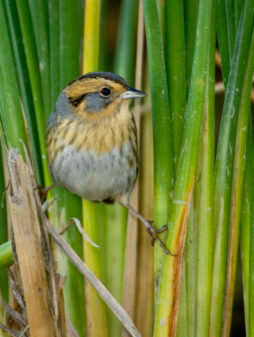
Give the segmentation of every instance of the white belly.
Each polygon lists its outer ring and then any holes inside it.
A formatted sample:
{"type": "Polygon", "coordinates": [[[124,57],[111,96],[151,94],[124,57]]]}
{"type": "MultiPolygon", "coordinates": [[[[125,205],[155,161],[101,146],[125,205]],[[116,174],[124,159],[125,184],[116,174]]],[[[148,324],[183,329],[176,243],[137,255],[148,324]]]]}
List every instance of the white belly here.
{"type": "Polygon", "coordinates": [[[98,155],[89,150],[84,153],[78,151],[71,146],[64,148],[63,152],[57,155],[56,159],[51,169],[52,176],[57,183],[62,186],[85,199],[93,201],[102,201],[108,199],[114,199],[120,196],[131,192],[133,186],[137,175],[137,167],[135,159],[133,165],[133,153],[130,142],[128,142],[120,149],[115,148],[109,153],[98,155]]]}

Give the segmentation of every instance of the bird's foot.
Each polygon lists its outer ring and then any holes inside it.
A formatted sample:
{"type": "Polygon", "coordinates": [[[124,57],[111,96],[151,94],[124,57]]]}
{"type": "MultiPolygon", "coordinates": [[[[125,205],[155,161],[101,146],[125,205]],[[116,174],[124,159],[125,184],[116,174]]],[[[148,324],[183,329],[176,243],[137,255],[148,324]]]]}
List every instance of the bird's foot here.
{"type": "Polygon", "coordinates": [[[56,183],[52,183],[52,184],[48,186],[43,188],[42,185],[38,185],[37,187],[39,194],[40,200],[43,201],[47,198],[47,195],[51,189],[53,189],[56,185],[56,183]]]}
{"type": "Polygon", "coordinates": [[[149,234],[151,238],[152,245],[154,245],[154,243],[156,240],[164,252],[165,253],[169,255],[175,256],[175,254],[171,253],[163,242],[158,235],[159,234],[168,230],[168,226],[166,225],[158,229],[156,229],[153,225],[153,221],[144,219],[145,220],[144,222],[145,228],[149,234]]]}
{"type": "Polygon", "coordinates": [[[146,219],[138,212],[127,202],[123,200],[121,200],[120,203],[124,206],[129,209],[129,211],[141,221],[144,225],[147,231],[150,235],[152,240],[152,244],[154,244],[154,241],[157,241],[164,252],[169,255],[174,256],[176,255],[172,253],[171,253],[163,242],[158,235],[158,234],[163,232],[167,230],[167,225],[166,225],[159,229],[156,229],[153,225],[153,221],[150,221],[146,219]]]}

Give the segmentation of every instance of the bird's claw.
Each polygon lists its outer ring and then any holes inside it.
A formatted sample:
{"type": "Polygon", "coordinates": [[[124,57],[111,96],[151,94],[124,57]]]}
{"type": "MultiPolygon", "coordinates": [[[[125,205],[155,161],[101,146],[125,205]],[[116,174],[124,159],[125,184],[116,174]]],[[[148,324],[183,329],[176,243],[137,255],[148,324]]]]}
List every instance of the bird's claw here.
{"type": "Polygon", "coordinates": [[[172,256],[175,256],[175,254],[171,253],[167,248],[163,242],[158,235],[158,234],[163,232],[167,230],[169,226],[165,225],[159,229],[156,229],[153,225],[153,221],[146,220],[145,227],[148,233],[150,234],[151,238],[152,246],[156,240],[164,252],[165,253],[172,256]]]}
{"type": "Polygon", "coordinates": [[[168,226],[166,225],[164,225],[164,226],[158,229],[157,228],[157,233],[161,233],[168,230],[168,226]]]}
{"type": "Polygon", "coordinates": [[[50,190],[54,188],[57,185],[54,183],[46,187],[44,187],[40,184],[36,187],[38,190],[39,196],[41,201],[44,201],[47,197],[48,194],[50,190]]]}

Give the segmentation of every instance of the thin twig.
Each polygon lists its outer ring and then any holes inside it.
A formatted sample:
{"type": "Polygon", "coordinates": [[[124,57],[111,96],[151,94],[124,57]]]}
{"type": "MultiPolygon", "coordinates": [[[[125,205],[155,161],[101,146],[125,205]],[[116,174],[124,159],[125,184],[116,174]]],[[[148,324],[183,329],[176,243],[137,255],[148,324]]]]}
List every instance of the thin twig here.
{"type": "Polygon", "coordinates": [[[16,330],[11,329],[7,327],[0,323],[0,329],[1,329],[6,332],[10,335],[14,337],[18,337],[20,336],[20,332],[16,330]]]}
{"type": "Polygon", "coordinates": [[[26,336],[25,335],[25,334],[28,330],[29,329],[29,325],[27,325],[23,330],[23,332],[22,330],[19,336],[20,337],[26,336]]]}
{"type": "Polygon", "coordinates": [[[75,224],[78,230],[86,241],[88,241],[93,247],[98,248],[99,248],[99,246],[91,240],[89,236],[87,235],[83,229],[79,219],[75,218],[71,218],[69,221],[69,223],[71,223],[75,224]]]}
{"type": "MultiPolygon", "coordinates": [[[[16,263],[10,267],[9,270],[9,285],[12,290],[13,295],[18,304],[23,311],[24,312],[26,312],[26,309],[24,301],[21,293],[20,284],[18,284],[15,280],[15,270],[17,267],[16,263]]],[[[13,249],[13,251],[15,257],[15,252],[13,249]]]]}
{"type": "Polygon", "coordinates": [[[23,327],[27,326],[27,322],[24,318],[20,313],[13,309],[6,303],[2,300],[0,298],[0,304],[4,310],[6,312],[10,315],[13,320],[23,327]]]}
{"type": "Polygon", "coordinates": [[[96,277],[93,273],[80,258],[74,251],[66,242],[54,229],[51,225],[48,219],[45,216],[45,225],[48,232],[52,237],[56,243],[58,245],[80,272],[87,280],[96,290],[104,302],[108,305],[115,315],[116,315],[123,325],[129,332],[133,337],[141,337],[141,336],[131,319],[124,309],[122,307],[106,288],[96,277]]]}
{"type": "Polygon", "coordinates": [[[43,204],[42,207],[44,212],[46,212],[51,205],[52,204],[56,201],[57,197],[57,195],[54,195],[50,200],[46,200],[43,204]]]}

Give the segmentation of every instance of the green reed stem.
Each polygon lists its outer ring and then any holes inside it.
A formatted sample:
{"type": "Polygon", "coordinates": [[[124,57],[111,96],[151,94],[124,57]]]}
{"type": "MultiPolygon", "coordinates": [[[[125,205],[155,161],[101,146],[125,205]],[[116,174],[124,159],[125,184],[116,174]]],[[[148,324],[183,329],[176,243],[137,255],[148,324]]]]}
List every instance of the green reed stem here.
{"type": "MultiPolygon", "coordinates": [[[[118,205],[113,206],[106,206],[107,221],[106,226],[106,255],[104,258],[106,266],[106,285],[108,289],[117,300],[121,303],[122,299],[123,282],[124,266],[124,261],[126,241],[126,231],[127,213],[126,209],[118,205]]],[[[109,326],[110,336],[119,336],[121,329],[121,325],[119,321],[112,312],[108,310],[108,320],[109,326]]]]}
{"type": "Polygon", "coordinates": [[[185,0],[183,1],[184,11],[184,24],[185,34],[186,64],[186,86],[187,92],[189,91],[192,71],[194,52],[195,48],[196,32],[197,25],[198,5],[199,1],[197,0],[185,0]]]}
{"type": "Polygon", "coordinates": [[[242,10],[242,8],[244,4],[244,2],[240,0],[234,0],[234,10],[235,26],[235,32],[237,31],[239,22],[240,21],[240,17],[242,10]]]}
{"type": "MultiPolygon", "coordinates": [[[[149,69],[149,74],[151,93],[153,121],[154,159],[154,219],[156,228],[160,228],[168,222],[170,199],[169,195],[173,185],[174,170],[173,167],[173,150],[169,104],[167,85],[166,72],[162,39],[157,8],[156,1],[152,0],[144,0],[144,12],[147,46],[149,69]]],[[[154,252],[154,262],[155,284],[158,284],[160,267],[161,267],[162,249],[155,243],[154,252]]]]}
{"type": "Polygon", "coordinates": [[[226,19],[227,30],[228,40],[229,58],[232,59],[232,57],[234,49],[236,33],[235,30],[235,16],[234,1],[228,0],[224,0],[225,5],[226,19]]]}
{"type": "MultiPolygon", "coordinates": [[[[248,183],[250,183],[252,189],[251,194],[249,199],[250,203],[249,208],[250,206],[250,219],[249,236],[249,240],[248,254],[247,256],[249,264],[249,268],[246,279],[246,283],[248,280],[248,286],[247,284],[245,295],[247,307],[246,305],[245,309],[245,314],[247,318],[246,323],[248,325],[246,330],[248,334],[246,335],[249,337],[254,337],[254,324],[253,320],[254,310],[254,293],[253,289],[254,285],[254,271],[253,267],[254,261],[254,233],[253,224],[254,216],[253,212],[254,206],[254,199],[253,186],[254,180],[253,173],[254,163],[253,140],[251,138],[252,142],[249,151],[250,156],[249,159],[250,162],[249,167],[250,172],[249,173],[250,177],[248,183]]],[[[248,241],[245,240],[246,244],[248,241]]],[[[248,168],[248,162],[247,165],[248,168]]]]}
{"type": "Polygon", "coordinates": [[[247,146],[246,153],[245,175],[244,179],[243,192],[242,209],[240,231],[240,242],[242,263],[243,275],[243,287],[245,318],[246,336],[250,336],[248,332],[250,323],[249,318],[249,284],[250,250],[250,243],[251,223],[252,193],[252,175],[253,169],[252,146],[252,136],[251,117],[249,123],[247,146]]]}
{"type": "MultiPolygon", "coordinates": [[[[187,320],[188,324],[187,325],[188,337],[194,337],[196,333],[196,322],[197,290],[197,238],[196,213],[195,197],[193,197],[190,207],[190,212],[187,224],[187,228],[185,250],[185,260],[186,282],[186,302],[187,320]]],[[[181,324],[180,320],[178,324],[181,324]]],[[[195,196],[195,190],[194,193],[195,196]]]]}
{"type": "Polygon", "coordinates": [[[13,51],[14,60],[16,68],[17,81],[21,98],[28,130],[27,136],[31,145],[28,149],[31,151],[33,163],[34,163],[35,172],[38,183],[43,184],[43,176],[41,159],[40,146],[38,136],[37,125],[35,116],[35,112],[30,82],[29,79],[29,75],[25,53],[24,46],[22,42],[22,36],[20,24],[17,10],[17,6],[15,2],[11,1],[5,1],[6,16],[8,19],[8,27],[10,31],[10,41],[13,51]]]}
{"type": "Polygon", "coordinates": [[[249,54],[244,76],[242,91],[238,115],[234,161],[233,172],[233,178],[231,203],[229,249],[228,258],[227,281],[224,309],[223,332],[223,336],[229,336],[231,320],[233,301],[235,279],[237,259],[239,236],[239,231],[241,210],[243,189],[244,174],[245,168],[246,149],[250,108],[250,94],[252,83],[252,77],[254,69],[254,31],[253,29],[252,38],[250,44],[249,54]]]}
{"type": "Polygon", "coordinates": [[[213,276],[212,300],[211,311],[211,318],[210,333],[215,336],[221,333],[223,318],[222,314],[224,303],[224,298],[226,283],[226,274],[229,228],[230,205],[232,178],[232,170],[235,145],[236,124],[242,89],[244,73],[241,69],[245,68],[249,47],[253,16],[252,10],[253,6],[252,1],[247,0],[242,14],[236,39],[235,48],[231,64],[231,70],[229,75],[223,111],[217,151],[216,165],[215,178],[216,176],[215,187],[214,213],[215,231],[217,228],[213,276]]]}
{"type": "MultiPolygon", "coordinates": [[[[198,1],[187,1],[170,1],[166,2],[166,17],[165,22],[166,28],[166,62],[169,88],[170,106],[173,121],[174,143],[174,161],[176,165],[180,153],[185,115],[187,95],[187,90],[189,90],[195,43],[196,29],[198,6],[198,1]]],[[[179,313],[179,318],[177,328],[177,336],[185,336],[191,329],[191,321],[194,322],[196,313],[192,309],[194,301],[189,309],[188,304],[192,296],[191,289],[195,291],[196,285],[190,286],[195,279],[194,274],[189,272],[191,268],[195,268],[193,264],[189,264],[184,261],[185,268],[183,268],[179,313]]],[[[192,258],[187,254],[196,255],[196,250],[191,243],[189,249],[186,248],[184,259],[189,261],[192,258]]],[[[194,265],[196,261],[192,259],[194,265]]],[[[190,221],[187,226],[190,226],[190,221]]]]}
{"type": "Polygon", "coordinates": [[[216,28],[221,59],[222,63],[222,71],[223,79],[225,87],[226,87],[230,70],[230,60],[231,60],[229,47],[228,34],[227,20],[226,7],[225,0],[219,1],[221,0],[217,0],[216,3],[216,28]]]}
{"type": "Polygon", "coordinates": [[[167,239],[167,245],[172,253],[177,254],[177,256],[169,256],[164,255],[156,312],[154,337],[175,336],[178,311],[182,257],[186,230],[186,226],[194,182],[196,173],[197,161],[197,157],[200,141],[200,131],[203,118],[208,70],[209,51],[211,42],[211,17],[212,1],[200,0],[199,5],[196,44],[188,104],[186,116],[186,120],[180,157],[179,158],[178,167],[172,202],[170,211],[169,228],[167,239]]]}
{"type": "Polygon", "coordinates": [[[184,337],[188,336],[188,320],[187,315],[188,317],[187,299],[187,289],[186,270],[186,263],[184,258],[183,263],[182,270],[181,289],[180,300],[179,307],[178,320],[176,337],[184,337]]]}
{"type": "Polygon", "coordinates": [[[32,21],[31,14],[28,2],[24,1],[18,1],[17,4],[18,14],[20,22],[22,36],[22,40],[24,45],[25,52],[27,65],[29,74],[29,78],[31,87],[36,119],[38,136],[39,140],[44,179],[45,184],[49,185],[51,181],[50,175],[48,171],[47,159],[46,159],[45,136],[45,109],[43,100],[42,89],[40,74],[40,67],[39,60],[37,56],[35,35],[34,34],[34,29],[32,21]]]}
{"type": "MultiPolygon", "coordinates": [[[[136,286],[134,276],[127,280],[130,274],[127,268],[132,267],[134,271],[136,267],[136,259],[132,259],[131,252],[135,251],[136,243],[132,245],[129,252],[125,248],[130,246],[123,241],[126,237],[128,239],[126,235],[127,223],[127,209],[119,208],[119,206],[115,206],[114,211],[107,208],[108,215],[113,216],[115,220],[108,218],[107,231],[108,242],[107,249],[109,254],[108,257],[108,275],[113,282],[110,286],[113,295],[114,293],[120,301],[123,299],[122,303],[128,312],[129,303],[135,303],[135,298],[134,297],[135,293],[133,290],[136,286]],[[118,237],[118,240],[114,240],[115,244],[114,245],[110,244],[110,240],[118,237]],[[110,256],[114,256],[114,266],[110,261],[110,256]],[[112,285],[116,285],[115,289],[112,285]],[[134,295],[131,298],[130,294],[134,295]]],[[[135,72],[136,41],[137,27],[138,1],[132,0],[123,0],[121,8],[120,17],[114,67],[114,72],[126,79],[129,84],[134,86],[135,72]]],[[[111,326],[110,335],[119,336],[121,327],[118,320],[110,313],[111,321],[111,326]]]]}
{"type": "MultiPolygon", "coordinates": [[[[52,7],[50,13],[52,19],[52,15],[56,12],[59,5],[59,19],[57,15],[55,21],[51,22],[50,31],[54,41],[59,41],[60,45],[55,48],[60,51],[60,57],[55,59],[51,59],[51,75],[53,73],[57,82],[53,85],[52,92],[54,96],[57,94],[58,87],[61,90],[72,80],[80,75],[80,61],[81,43],[80,36],[82,36],[82,28],[80,14],[84,10],[78,1],[65,0],[58,3],[52,1],[52,7]],[[53,30],[59,23],[59,29],[53,30]],[[57,73],[53,68],[54,66],[59,72],[57,73]],[[60,35],[56,36],[58,31],[60,35]]],[[[65,308],[72,322],[80,335],[81,336],[85,335],[85,331],[86,327],[85,320],[84,285],[82,277],[70,261],[63,258],[64,263],[62,266],[67,277],[64,290],[65,302],[65,308]]],[[[55,190],[58,197],[57,202],[58,214],[62,226],[66,226],[70,218],[75,217],[82,221],[82,203],[80,198],[59,187],[55,190]]],[[[66,238],[68,242],[80,257],[83,257],[83,250],[82,237],[74,225],[66,234],[66,238]]]]}
{"type": "Polygon", "coordinates": [[[214,248],[213,225],[213,206],[214,188],[215,134],[215,110],[214,93],[215,71],[215,14],[215,4],[213,4],[212,12],[211,33],[211,40],[209,54],[208,74],[207,78],[206,87],[205,112],[203,128],[203,136],[200,148],[200,155],[201,159],[199,163],[197,189],[197,200],[196,204],[197,214],[197,234],[198,232],[197,245],[198,254],[197,263],[197,316],[196,337],[209,336],[210,311],[211,299],[212,276],[213,246],[214,248]]]}
{"type": "Polygon", "coordinates": [[[42,91],[44,114],[46,117],[46,119],[51,111],[50,106],[51,97],[50,86],[50,78],[49,41],[49,19],[48,6],[47,2],[43,1],[36,1],[30,0],[28,1],[31,14],[31,17],[34,34],[39,65],[40,77],[42,91]]]}
{"type": "Polygon", "coordinates": [[[186,73],[185,69],[186,65],[185,52],[184,19],[183,4],[183,0],[177,0],[175,1],[166,1],[165,6],[165,16],[166,14],[165,23],[165,53],[167,76],[169,94],[170,110],[172,118],[174,153],[174,163],[177,163],[180,152],[183,131],[185,110],[186,106],[186,73]]]}
{"type": "MultiPolygon", "coordinates": [[[[145,228],[140,227],[138,234],[139,239],[138,244],[137,278],[136,298],[135,307],[135,321],[142,336],[152,337],[153,317],[153,303],[154,299],[153,284],[153,248],[151,245],[150,239],[145,228]]],[[[141,116],[140,143],[140,163],[142,163],[139,170],[139,212],[147,219],[153,219],[153,200],[151,196],[153,195],[153,145],[153,140],[151,136],[152,132],[152,113],[149,111],[141,116]]]]}
{"type": "Polygon", "coordinates": [[[120,24],[118,32],[117,46],[115,60],[114,71],[121,76],[123,76],[130,85],[134,85],[135,65],[135,56],[137,19],[138,7],[138,1],[134,0],[125,0],[122,4],[120,19],[119,24],[120,24]]]}
{"type": "Polygon", "coordinates": [[[4,135],[8,145],[18,148],[23,154],[23,149],[19,139],[22,139],[27,145],[27,140],[25,128],[22,108],[20,100],[18,85],[15,70],[15,65],[11,48],[11,42],[9,38],[7,24],[2,1],[0,1],[0,37],[1,41],[0,46],[0,83],[1,91],[0,89],[1,115],[1,119],[3,126],[4,135]]]}
{"type": "MultiPolygon", "coordinates": [[[[85,15],[84,38],[83,63],[83,73],[98,70],[99,60],[100,23],[101,0],[88,0],[85,4],[85,15]]],[[[96,292],[88,283],[86,286],[86,299],[87,317],[89,329],[89,334],[95,337],[105,337],[109,335],[108,328],[108,323],[106,317],[106,307],[96,292]]],[[[105,225],[105,205],[97,205],[87,200],[83,200],[83,211],[84,227],[87,234],[92,240],[98,244],[100,244],[100,237],[99,230],[100,225],[105,225]],[[103,221],[99,221],[104,213],[103,221]],[[98,218],[98,214],[100,214],[100,219],[98,218]]],[[[103,275],[103,271],[102,258],[100,250],[84,242],[84,255],[86,263],[99,279],[102,279],[103,275]]]]}
{"type": "Polygon", "coordinates": [[[51,103],[50,112],[54,112],[56,101],[61,89],[60,88],[60,13],[59,9],[60,7],[59,0],[49,0],[49,39],[50,61],[50,83],[51,103]]]}

